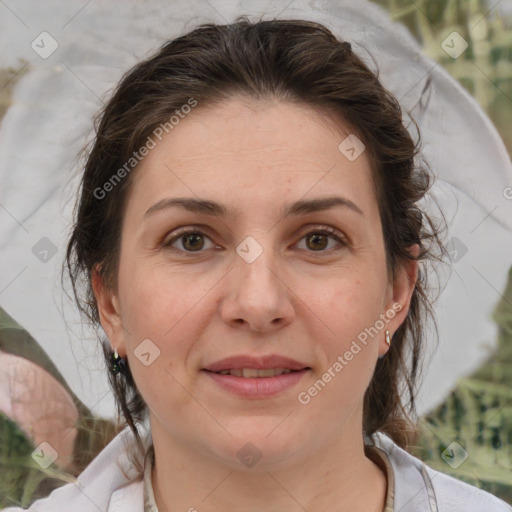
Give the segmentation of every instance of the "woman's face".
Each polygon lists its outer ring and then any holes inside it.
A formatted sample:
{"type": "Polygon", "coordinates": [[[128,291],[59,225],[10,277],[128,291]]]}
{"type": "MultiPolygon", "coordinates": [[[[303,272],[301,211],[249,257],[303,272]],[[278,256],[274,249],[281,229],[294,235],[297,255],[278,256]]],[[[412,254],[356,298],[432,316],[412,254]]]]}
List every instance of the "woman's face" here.
{"type": "MultiPolygon", "coordinates": [[[[309,106],[280,102],[233,99],[203,110],[200,104],[151,150],[135,172],[124,215],[117,289],[112,292],[102,286],[96,274],[94,284],[104,329],[121,356],[127,356],[137,386],[150,409],[153,439],[164,436],[207,457],[241,469],[248,453],[263,468],[300,459],[339,439],[341,432],[362,437],[362,399],[372,376],[378,355],[386,353],[385,329],[393,335],[406,316],[416,277],[416,262],[403,269],[395,283],[388,283],[381,223],[366,153],[351,138],[338,148],[351,131],[331,122],[309,106]],[[274,354],[292,359],[308,369],[280,377],[245,377],[213,375],[205,369],[225,358],[242,355],[257,358],[274,354]],[[179,234],[181,227],[196,234],[179,234]],[[324,205],[319,201],[336,197],[324,205]],[[182,205],[171,202],[180,197],[182,205]]],[[[252,369],[257,363],[234,365],[252,369]]],[[[285,363],[268,363],[272,367],[287,367],[285,363]]]]}

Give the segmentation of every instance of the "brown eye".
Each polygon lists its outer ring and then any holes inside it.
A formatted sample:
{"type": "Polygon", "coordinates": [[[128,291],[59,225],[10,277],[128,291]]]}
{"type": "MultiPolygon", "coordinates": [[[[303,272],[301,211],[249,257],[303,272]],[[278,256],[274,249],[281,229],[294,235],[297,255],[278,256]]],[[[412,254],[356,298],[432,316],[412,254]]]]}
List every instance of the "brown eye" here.
{"type": "Polygon", "coordinates": [[[182,252],[201,252],[205,245],[204,238],[210,240],[208,236],[202,232],[197,230],[180,230],[174,236],[163,243],[163,247],[182,252]],[[178,247],[179,248],[174,247],[175,242],[181,242],[182,248],[178,247]]]}
{"type": "Polygon", "coordinates": [[[339,249],[340,247],[336,248],[326,249],[329,243],[329,239],[333,239],[340,245],[343,247],[347,245],[344,237],[338,234],[336,230],[327,226],[325,226],[320,229],[306,233],[301,239],[305,239],[306,248],[307,248],[309,252],[330,253],[339,249]]]}
{"type": "Polygon", "coordinates": [[[186,250],[193,250],[191,251],[200,250],[204,245],[204,240],[201,240],[202,234],[196,233],[189,233],[191,234],[182,235],[183,242],[183,246],[184,246],[186,250]]]}
{"type": "MultiPolygon", "coordinates": [[[[178,252],[191,254],[204,252],[205,246],[205,239],[209,240],[212,244],[211,249],[215,246],[209,237],[201,231],[196,229],[180,229],[170,238],[162,244],[164,248],[178,252]],[[181,247],[176,247],[175,242],[181,242],[181,247]]],[[[327,253],[338,250],[341,247],[326,249],[329,244],[329,239],[334,240],[342,247],[347,245],[344,237],[338,234],[335,229],[325,226],[320,229],[308,232],[303,236],[301,240],[305,239],[308,252],[327,253]]]]}
{"type": "Polygon", "coordinates": [[[313,248],[314,250],[321,249],[325,249],[325,248],[328,244],[328,236],[324,234],[321,234],[315,233],[306,237],[307,242],[305,243],[311,242],[311,247],[309,244],[308,246],[309,248],[313,248]]]}

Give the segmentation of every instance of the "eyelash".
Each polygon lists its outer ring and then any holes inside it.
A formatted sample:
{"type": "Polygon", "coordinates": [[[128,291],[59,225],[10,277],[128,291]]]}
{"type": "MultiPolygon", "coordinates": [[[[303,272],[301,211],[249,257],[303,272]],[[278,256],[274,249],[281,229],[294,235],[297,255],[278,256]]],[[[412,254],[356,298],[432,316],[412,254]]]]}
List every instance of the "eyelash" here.
{"type": "MultiPolygon", "coordinates": [[[[185,235],[194,234],[203,236],[211,240],[211,238],[205,233],[199,229],[185,228],[179,228],[173,237],[163,242],[162,246],[166,249],[176,252],[184,253],[188,256],[193,256],[206,251],[202,250],[198,251],[186,251],[172,247],[173,243],[185,235]]],[[[320,226],[303,234],[300,239],[301,240],[307,236],[313,234],[318,234],[329,235],[339,243],[342,247],[327,250],[313,251],[306,251],[308,252],[322,254],[329,254],[342,248],[347,246],[347,242],[345,237],[341,235],[334,229],[328,226],[320,226]]]]}

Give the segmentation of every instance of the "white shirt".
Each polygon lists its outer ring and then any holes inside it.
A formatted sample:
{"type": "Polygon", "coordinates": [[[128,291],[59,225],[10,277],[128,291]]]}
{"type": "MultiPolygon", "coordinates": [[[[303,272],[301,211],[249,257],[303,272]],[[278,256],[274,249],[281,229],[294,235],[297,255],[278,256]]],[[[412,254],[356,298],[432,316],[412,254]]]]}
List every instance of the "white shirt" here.
{"type": "MultiPolygon", "coordinates": [[[[145,458],[141,461],[144,465],[144,474],[139,474],[129,462],[125,443],[133,441],[133,433],[126,427],[102,450],[77,479],[76,483],[69,483],[53,491],[48,497],[34,502],[28,511],[36,512],[158,512],[151,487],[152,442],[150,434],[143,437],[146,449],[145,458]]],[[[385,512],[512,512],[512,507],[493,495],[431,468],[401,448],[383,433],[375,433],[370,440],[374,444],[367,452],[377,462],[375,455],[380,456],[388,477],[388,491],[385,512]]],[[[25,509],[17,507],[7,507],[3,512],[20,512],[25,509]]]]}

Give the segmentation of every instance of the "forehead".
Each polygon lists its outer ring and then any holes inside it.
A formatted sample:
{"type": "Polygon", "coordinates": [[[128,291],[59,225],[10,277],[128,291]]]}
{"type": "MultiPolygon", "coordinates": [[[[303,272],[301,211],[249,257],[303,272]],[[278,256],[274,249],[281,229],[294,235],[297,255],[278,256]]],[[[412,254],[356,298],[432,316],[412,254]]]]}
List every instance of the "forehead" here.
{"type": "Polygon", "coordinates": [[[367,211],[376,208],[369,161],[364,151],[355,159],[349,159],[340,146],[346,139],[354,136],[348,126],[325,112],[305,104],[271,100],[251,100],[235,97],[209,106],[198,105],[191,113],[181,119],[144,158],[134,174],[133,189],[137,190],[137,202],[144,203],[169,195],[177,196],[216,197],[224,203],[233,205],[232,214],[239,213],[246,207],[262,206],[274,209],[277,202],[281,204],[285,195],[297,199],[340,192],[367,211]]]}

